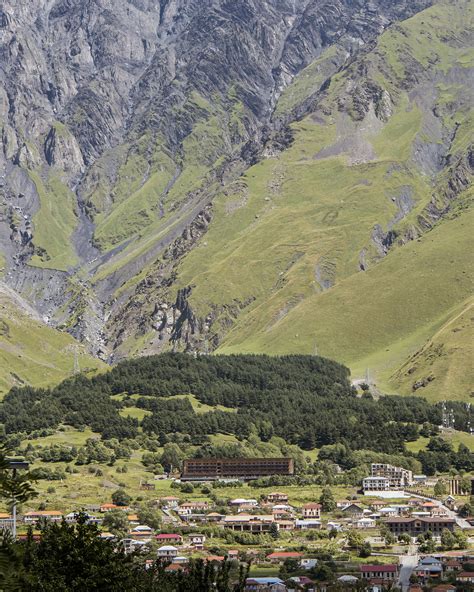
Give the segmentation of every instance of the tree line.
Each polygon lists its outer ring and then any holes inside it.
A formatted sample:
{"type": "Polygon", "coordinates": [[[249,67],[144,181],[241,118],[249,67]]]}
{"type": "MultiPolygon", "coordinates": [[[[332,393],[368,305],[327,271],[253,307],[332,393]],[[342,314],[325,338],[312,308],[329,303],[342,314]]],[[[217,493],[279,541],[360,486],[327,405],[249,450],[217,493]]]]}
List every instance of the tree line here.
{"type": "MultiPolygon", "coordinates": [[[[349,370],[336,362],[319,357],[298,355],[275,357],[263,355],[197,356],[169,353],[120,363],[109,372],[90,378],[80,375],[73,377],[50,389],[27,387],[11,389],[0,406],[0,420],[7,434],[28,433],[65,424],[79,428],[87,426],[102,434],[104,440],[137,438],[141,426],[145,434],[158,436],[163,442],[167,434],[178,433],[189,434],[193,444],[201,445],[208,434],[229,433],[242,440],[255,433],[265,443],[275,436],[306,450],[342,442],[350,450],[367,449],[388,454],[405,454],[405,442],[416,440],[424,426],[440,425],[443,411],[439,405],[430,405],[421,397],[386,396],[374,401],[369,392],[359,397],[349,381],[349,370]],[[193,394],[203,404],[224,406],[230,410],[220,408],[197,414],[189,399],[172,396],[193,394]],[[152,412],[141,420],[120,416],[120,409],[132,405],[152,412]]],[[[464,426],[466,419],[459,411],[456,406],[456,413],[464,426]]]]}

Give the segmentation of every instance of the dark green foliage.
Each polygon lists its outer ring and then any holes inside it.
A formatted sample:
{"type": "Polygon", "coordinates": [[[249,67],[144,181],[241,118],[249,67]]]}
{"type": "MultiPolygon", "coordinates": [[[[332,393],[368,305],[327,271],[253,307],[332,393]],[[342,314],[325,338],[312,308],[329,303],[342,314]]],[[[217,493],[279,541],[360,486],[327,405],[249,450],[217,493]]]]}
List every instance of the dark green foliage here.
{"type": "MultiPolygon", "coordinates": [[[[146,394],[135,405],[153,412],[140,423],[148,435],[158,435],[162,444],[167,440],[165,434],[192,434],[191,442],[200,445],[207,434],[231,433],[242,439],[256,432],[265,440],[275,435],[306,450],[340,442],[354,450],[365,448],[391,454],[404,453],[404,442],[417,438],[419,425],[441,423],[441,409],[418,397],[383,397],[376,401],[370,398],[358,398],[350,384],[348,369],[335,362],[314,356],[295,356],[271,357],[262,355],[204,356],[196,358],[183,354],[165,354],[125,362],[118,365],[109,372],[90,379],[80,375],[67,380],[54,389],[14,388],[6,396],[0,410],[0,419],[8,433],[54,428],[63,422],[77,427],[86,425],[101,433],[104,439],[121,439],[137,437],[138,420],[121,417],[118,412],[123,403],[112,399],[112,394],[146,394]],[[193,393],[202,403],[237,408],[237,413],[218,411],[196,414],[189,400],[164,398],[174,395],[193,393]]],[[[90,443],[89,450],[78,450],[77,464],[97,460],[97,452],[90,443]]],[[[160,459],[166,470],[176,467],[176,458],[167,458],[160,459]]],[[[127,451],[116,447],[112,451],[111,463],[117,456],[126,457],[127,451]]]]}
{"type": "Polygon", "coordinates": [[[325,487],[322,492],[319,501],[320,505],[321,503],[321,508],[323,512],[331,512],[335,510],[336,506],[336,502],[334,498],[333,494],[330,488],[325,487]]]}
{"type": "Polygon", "coordinates": [[[43,524],[41,541],[34,542],[30,534],[25,542],[15,543],[10,539],[1,541],[2,573],[0,583],[3,590],[29,592],[205,592],[212,590],[219,592],[242,592],[247,572],[245,568],[232,572],[232,564],[227,562],[217,566],[199,561],[192,561],[186,573],[165,573],[165,564],[156,563],[151,569],[145,570],[142,556],[126,556],[110,543],[100,538],[97,526],[88,524],[86,515],[79,515],[75,525],[62,524],[43,524]]]}
{"type": "Polygon", "coordinates": [[[112,502],[118,506],[127,506],[129,505],[131,501],[131,497],[127,494],[125,490],[121,488],[120,488],[113,492],[112,497],[112,502]]]}

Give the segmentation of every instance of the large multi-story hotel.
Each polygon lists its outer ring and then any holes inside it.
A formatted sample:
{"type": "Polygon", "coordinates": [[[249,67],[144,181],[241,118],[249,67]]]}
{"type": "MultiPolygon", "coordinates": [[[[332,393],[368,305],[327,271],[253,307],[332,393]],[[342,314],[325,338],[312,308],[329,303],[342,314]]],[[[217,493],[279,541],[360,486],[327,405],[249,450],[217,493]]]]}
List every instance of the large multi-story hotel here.
{"type": "Polygon", "coordinates": [[[294,475],[294,460],[289,458],[200,458],[198,459],[189,459],[184,461],[181,480],[186,481],[202,481],[224,479],[233,479],[250,480],[265,476],[278,475],[294,475]]]}

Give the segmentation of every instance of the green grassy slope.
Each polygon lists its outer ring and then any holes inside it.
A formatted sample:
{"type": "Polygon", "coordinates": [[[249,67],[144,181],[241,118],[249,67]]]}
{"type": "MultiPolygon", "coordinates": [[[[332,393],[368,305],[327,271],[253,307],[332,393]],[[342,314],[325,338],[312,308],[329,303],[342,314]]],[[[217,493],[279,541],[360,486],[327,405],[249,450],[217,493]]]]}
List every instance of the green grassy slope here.
{"type": "Polygon", "coordinates": [[[70,335],[60,332],[45,325],[34,317],[29,310],[25,308],[16,300],[11,297],[11,293],[0,286],[0,397],[13,386],[22,386],[28,384],[32,384],[38,387],[52,385],[71,375],[74,370],[74,349],[78,346],[78,360],[81,369],[95,371],[106,367],[102,362],[86,354],[83,347],[78,344],[70,335]]]}
{"type": "Polygon", "coordinates": [[[66,271],[77,263],[77,258],[71,241],[71,237],[77,224],[77,219],[75,211],[75,197],[69,188],[57,177],[52,174],[45,180],[38,172],[29,171],[30,176],[34,183],[40,199],[40,208],[33,218],[34,230],[34,244],[36,248],[36,253],[32,258],[30,264],[34,266],[61,270],[66,271]]]}
{"type": "MultiPolygon", "coordinates": [[[[472,192],[456,197],[463,204],[426,233],[429,202],[446,204],[445,188],[449,185],[453,167],[431,172],[424,154],[456,132],[450,148],[452,162],[463,158],[472,134],[472,120],[462,73],[474,68],[474,53],[466,51],[467,26],[473,5],[465,1],[453,3],[443,2],[388,30],[364,60],[365,78],[350,78],[359,65],[335,76],[318,111],[293,126],[295,139],[291,148],[250,168],[233,187],[215,201],[213,222],[203,242],[187,256],[180,268],[179,285],[192,285],[191,306],[200,316],[216,310],[218,318],[212,329],[220,331],[222,352],[312,353],[317,352],[350,365],[355,375],[363,375],[367,366],[378,384],[386,389],[410,392],[414,381],[435,374],[437,379],[416,392],[434,398],[468,398],[469,369],[459,372],[470,356],[468,330],[446,331],[449,322],[460,322],[459,313],[465,309],[472,287],[472,269],[469,254],[472,250],[472,192]],[[409,358],[431,340],[444,342],[442,356],[418,355],[416,370],[407,376],[402,372],[409,358]],[[377,228],[384,234],[391,229],[399,240],[386,255],[377,239],[377,228]],[[228,307],[238,303],[243,309],[229,332],[228,307]],[[431,118],[432,108],[440,115],[434,124],[431,118]],[[427,88],[433,89],[434,97],[428,97],[427,88]],[[416,242],[407,239],[421,235],[416,242]]],[[[284,107],[312,91],[298,80],[294,100],[289,90],[283,95],[284,107]]]]}

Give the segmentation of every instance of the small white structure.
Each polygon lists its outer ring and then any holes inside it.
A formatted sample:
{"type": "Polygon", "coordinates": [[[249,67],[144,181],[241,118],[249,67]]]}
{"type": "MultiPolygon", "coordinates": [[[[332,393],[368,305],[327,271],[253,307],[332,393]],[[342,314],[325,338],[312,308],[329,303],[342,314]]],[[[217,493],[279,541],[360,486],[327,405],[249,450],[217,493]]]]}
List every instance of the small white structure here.
{"type": "Polygon", "coordinates": [[[358,582],[358,578],[354,576],[350,575],[343,575],[336,579],[338,581],[344,584],[355,584],[358,582]]]}
{"type": "Polygon", "coordinates": [[[124,550],[125,554],[129,554],[138,551],[148,551],[147,545],[151,540],[137,540],[130,538],[126,538],[119,541],[124,550]]]}
{"type": "Polygon", "coordinates": [[[146,525],[136,525],[131,532],[132,535],[147,536],[151,536],[154,532],[152,528],[146,525]]]}
{"type": "Polygon", "coordinates": [[[304,530],[313,529],[319,529],[323,526],[322,525],[321,521],[313,519],[297,519],[295,522],[295,528],[298,529],[304,530]]]}
{"type": "Polygon", "coordinates": [[[300,564],[301,568],[308,570],[312,569],[317,566],[318,560],[315,558],[303,558],[300,560],[300,564]]]}
{"type": "Polygon", "coordinates": [[[356,528],[361,529],[375,528],[376,526],[376,521],[370,518],[360,518],[355,524],[356,528]]]}
{"type": "Polygon", "coordinates": [[[206,540],[206,538],[204,534],[190,534],[189,537],[190,544],[196,548],[197,549],[202,549],[206,540]]]}

